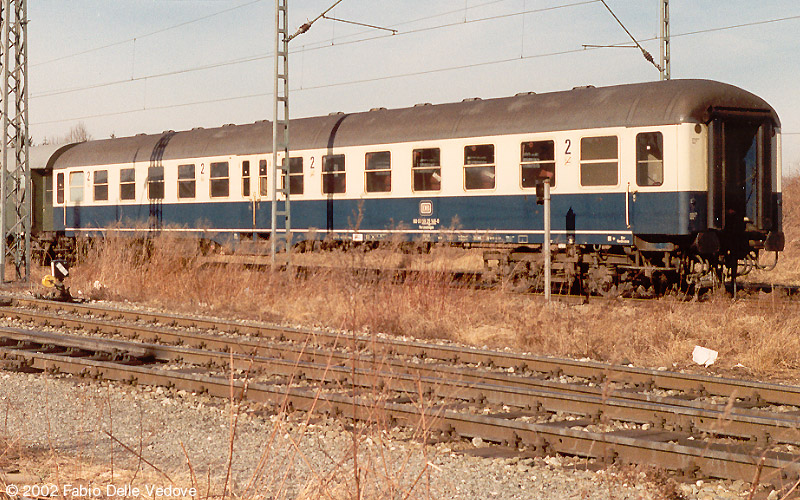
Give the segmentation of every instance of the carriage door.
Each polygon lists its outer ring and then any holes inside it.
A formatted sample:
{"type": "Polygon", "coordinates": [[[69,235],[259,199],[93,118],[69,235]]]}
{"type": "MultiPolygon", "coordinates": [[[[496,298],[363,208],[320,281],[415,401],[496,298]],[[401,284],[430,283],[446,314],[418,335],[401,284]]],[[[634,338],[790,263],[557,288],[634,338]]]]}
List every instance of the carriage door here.
{"type": "Polygon", "coordinates": [[[653,233],[669,231],[668,227],[662,227],[663,222],[674,214],[666,207],[659,204],[654,196],[664,181],[664,144],[663,133],[656,131],[640,132],[636,136],[636,175],[635,186],[629,184],[627,196],[628,204],[627,210],[628,216],[628,226],[635,234],[637,225],[640,231],[653,233]]]}
{"type": "Polygon", "coordinates": [[[604,231],[608,234],[602,236],[602,243],[631,243],[625,235],[630,229],[630,209],[629,202],[631,186],[625,182],[620,182],[620,156],[619,139],[616,135],[606,136],[582,137],[580,143],[580,176],[581,186],[590,188],[585,191],[588,195],[585,219],[585,227],[604,231]]]}
{"type": "Polygon", "coordinates": [[[773,130],[771,121],[762,114],[738,113],[714,117],[709,126],[709,197],[708,201],[709,227],[720,230],[724,233],[735,234],[750,230],[768,230],[772,228],[772,160],[772,139],[773,130]]]}

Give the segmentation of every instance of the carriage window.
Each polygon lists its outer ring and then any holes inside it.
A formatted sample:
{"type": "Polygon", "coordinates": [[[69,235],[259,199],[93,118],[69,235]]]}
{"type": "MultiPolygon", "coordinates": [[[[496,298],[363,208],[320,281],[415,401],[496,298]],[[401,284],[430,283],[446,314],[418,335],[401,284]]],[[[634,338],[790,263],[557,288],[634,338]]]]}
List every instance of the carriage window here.
{"type": "Polygon", "coordinates": [[[495,185],[494,145],[476,145],[464,147],[464,186],[466,190],[485,189],[493,189],[495,185]]]}
{"type": "Polygon", "coordinates": [[[267,196],[269,192],[267,178],[267,164],[266,160],[259,160],[259,192],[261,196],[267,196]]]}
{"type": "Polygon", "coordinates": [[[637,150],[637,167],[636,174],[638,186],[659,186],[663,184],[663,137],[661,132],[650,132],[637,134],[636,144],[637,150]]]}
{"type": "Polygon", "coordinates": [[[555,164],[554,141],[535,141],[521,143],[521,182],[523,188],[532,188],[536,187],[538,181],[549,178],[551,187],[555,185],[555,164]]]}
{"type": "Polygon", "coordinates": [[[158,167],[148,167],[148,174],[147,184],[148,188],[148,198],[152,200],[155,199],[163,199],[165,190],[164,185],[164,166],[158,167]]]}
{"type": "Polygon", "coordinates": [[[441,173],[440,152],[440,148],[431,148],[427,149],[417,149],[413,150],[412,166],[413,178],[413,187],[414,191],[437,191],[441,189],[441,173]]]}
{"type": "Polygon", "coordinates": [[[323,158],[323,193],[329,194],[336,193],[344,193],[346,190],[345,175],[345,155],[325,155],[323,158]]]}
{"type": "Polygon", "coordinates": [[[183,199],[190,198],[194,198],[196,194],[195,173],[195,165],[193,164],[178,165],[178,198],[183,199]]]}
{"type": "Polygon", "coordinates": [[[303,194],[304,190],[303,163],[303,157],[290,157],[289,173],[290,185],[289,183],[290,195],[299,195],[303,194]]]}
{"type": "Polygon", "coordinates": [[[56,177],[56,203],[60,204],[64,204],[65,184],[65,178],[64,173],[58,173],[56,177]]]}
{"type": "Polygon", "coordinates": [[[602,136],[581,138],[581,157],[580,166],[581,186],[606,186],[618,184],[618,169],[619,165],[618,154],[618,141],[616,136],[602,136]]]}
{"type": "Polygon", "coordinates": [[[210,164],[210,195],[212,198],[219,197],[225,197],[229,196],[229,174],[228,170],[229,166],[228,162],[216,162],[210,164]]]}
{"type": "Polygon", "coordinates": [[[365,180],[366,192],[391,192],[391,155],[388,150],[383,152],[378,152],[366,153],[365,176],[365,180]]]}
{"type": "Polygon", "coordinates": [[[247,199],[250,195],[250,161],[242,161],[242,197],[247,199]]]}
{"type": "Polygon", "coordinates": [[[70,194],[70,202],[79,202],[83,201],[84,197],[84,172],[71,172],[69,176],[70,194]]]}
{"type": "Polygon", "coordinates": [[[94,201],[108,201],[108,170],[97,170],[94,174],[94,201]]]}
{"type": "Polygon", "coordinates": [[[135,200],[135,172],[134,168],[124,168],[120,170],[120,200],[135,200]]]}

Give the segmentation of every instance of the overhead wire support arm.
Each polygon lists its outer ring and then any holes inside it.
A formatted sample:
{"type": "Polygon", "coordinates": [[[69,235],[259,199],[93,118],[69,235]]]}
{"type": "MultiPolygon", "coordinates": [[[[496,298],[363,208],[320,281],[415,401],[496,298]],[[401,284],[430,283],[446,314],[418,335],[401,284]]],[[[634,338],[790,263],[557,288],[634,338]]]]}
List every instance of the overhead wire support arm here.
{"type": "Polygon", "coordinates": [[[398,30],[379,26],[362,23],[354,21],[341,19],[332,17],[325,15],[321,16],[325,19],[333,21],[338,22],[360,26],[379,30],[388,31],[393,34],[397,34],[398,30]]]}
{"type": "Polygon", "coordinates": [[[582,44],[583,49],[596,48],[639,48],[635,45],[610,45],[590,44],[582,44]]]}
{"type": "Polygon", "coordinates": [[[344,0],[338,0],[322,13],[312,20],[307,22],[300,26],[296,32],[290,36],[286,37],[286,42],[290,41],[296,37],[307,32],[314,23],[320,19],[325,17],[327,13],[334,9],[337,5],[344,0]]]}
{"type": "Polygon", "coordinates": [[[600,0],[601,2],[609,12],[612,16],[628,35],[634,43],[640,50],[645,59],[649,62],[661,72],[662,72],[661,66],[657,63],[655,61],[653,57],[636,39],[624,25],[621,21],[611,9],[606,2],[606,0],[600,0]]]}

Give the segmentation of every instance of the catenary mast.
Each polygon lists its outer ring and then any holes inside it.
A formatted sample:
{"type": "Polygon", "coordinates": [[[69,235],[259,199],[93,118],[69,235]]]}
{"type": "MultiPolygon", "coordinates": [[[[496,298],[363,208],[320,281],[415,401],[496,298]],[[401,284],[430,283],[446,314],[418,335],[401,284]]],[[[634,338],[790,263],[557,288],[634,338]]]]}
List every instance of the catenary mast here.
{"type": "Polygon", "coordinates": [[[0,253],[0,268],[3,282],[7,281],[5,272],[7,263],[12,263],[15,273],[12,280],[26,281],[30,274],[31,232],[32,213],[31,204],[32,190],[28,157],[29,149],[28,93],[27,78],[28,69],[27,54],[27,0],[0,0],[0,22],[2,26],[2,73],[3,77],[2,94],[2,114],[3,134],[1,160],[0,189],[2,196],[0,207],[0,231],[2,238],[0,253]]]}

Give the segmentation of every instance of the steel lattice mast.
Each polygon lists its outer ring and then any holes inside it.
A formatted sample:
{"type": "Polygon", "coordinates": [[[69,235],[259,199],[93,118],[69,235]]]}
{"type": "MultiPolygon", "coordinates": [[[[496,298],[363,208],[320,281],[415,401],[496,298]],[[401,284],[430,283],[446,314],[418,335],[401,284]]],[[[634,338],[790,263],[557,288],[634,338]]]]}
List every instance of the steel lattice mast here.
{"type": "Polygon", "coordinates": [[[669,0],[660,0],[660,80],[669,80],[671,77],[670,61],[671,57],[670,52],[670,31],[669,8],[669,0]]]}
{"type": "Polygon", "coordinates": [[[271,195],[271,229],[270,233],[271,249],[271,263],[275,265],[278,239],[284,239],[288,266],[291,262],[291,243],[290,180],[289,128],[289,42],[296,37],[307,32],[316,21],[323,17],[343,0],[338,0],[321,14],[304,24],[291,36],[288,32],[288,0],[275,0],[274,91],[273,101],[272,148],[273,165],[271,195]],[[283,219],[284,235],[278,235],[279,225],[283,219]],[[279,172],[282,180],[281,187],[277,187],[279,172]],[[281,164],[278,156],[281,151],[283,154],[281,164]],[[279,200],[280,195],[283,199],[279,200]]]}
{"type": "Polygon", "coordinates": [[[273,108],[272,165],[273,163],[271,194],[271,231],[270,235],[272,264],[276,263],[277,240],[282,236],[285,241],[285,248],[288,261],[290,257],[291,241],[291,234],[289,164],[289,86],[288,73],[289,69],[288,60],[289,50],[288,45],[290,38],[288,32],[288,0],[276,0],[275,23],[274,95],[273,108]],[[278,234],[279,222],[283,223],[284,235],[278,234]],[[282,186],[278,187],[279,172],[282,180],[282,186]],[[283,152],[283,157],[279,160],[279,152],[283,152]],[[278,199],[281,194],[284,200],[278,199]]]}
{"type": "Polygon", "coordinates": [[[2,113],[3,133],[0,184],[2,203],[0,207],[0,233],[3,237],[0,252],[0,266],[2,281],[6,281],[5,271],[8,258],[13,263],[15,270],[15,280],[28,280],[30,273],[31,226],[31,206],[32,190],[28,158],[29,148],[28,94],[27,81],[27,0],[1,0],[0,21],[2,25],[2,72],[3,76],[2,97],[2,113]]]}

